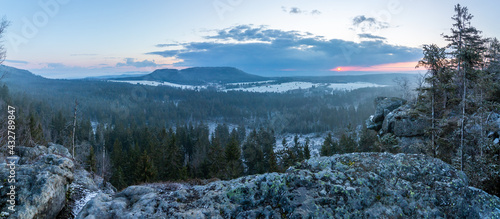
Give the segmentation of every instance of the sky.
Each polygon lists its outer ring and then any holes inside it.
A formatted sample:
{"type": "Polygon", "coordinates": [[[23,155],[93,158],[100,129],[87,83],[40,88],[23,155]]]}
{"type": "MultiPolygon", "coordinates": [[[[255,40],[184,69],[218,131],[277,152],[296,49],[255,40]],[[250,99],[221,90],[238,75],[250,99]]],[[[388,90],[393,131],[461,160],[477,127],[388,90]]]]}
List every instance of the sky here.
{"type": "Polygon", "coordinates": [[[196,0],[184,1],[162,0],[135,1],[129,0],[114,1],[40,0],[26,1],[0,0],[0,16],[11,22],[4,35],[2,41],[7,51],[7,58],[3,64],[27,70],[49,78],[81,78],[94,76],[148,73],[161,68],[182,68],[202,66],[226,66],[235,67],[252,74],[268,76],[361,74],[374,73],[425,72],[425,69],[414,69],[422,54],[422,45],[427,44],[447,45],[440,34],[450,32],[454,7],[457,3],[467,7],[474,17],[471,23],[487,37],[500,37],[500,29],[495,22],[500,20],[500,1],[482,0],[455,1],[443,0],[350,0],[196,0]]]}

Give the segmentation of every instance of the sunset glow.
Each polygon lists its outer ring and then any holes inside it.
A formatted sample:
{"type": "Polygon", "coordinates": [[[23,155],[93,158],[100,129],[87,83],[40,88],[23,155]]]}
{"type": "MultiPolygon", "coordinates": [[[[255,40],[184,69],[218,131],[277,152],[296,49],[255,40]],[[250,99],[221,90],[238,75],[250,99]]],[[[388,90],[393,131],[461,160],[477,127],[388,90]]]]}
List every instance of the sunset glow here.
{"type": "Polygon", "coordinates": [[[360,71],[381,72],[403,72],[416,71],[415,66],[416,66],[418,62],[416,61],[414,62],[408,62],[390,63],[371,66],[363,67],[365,66],[345,66],[339,67],[332,69],[329,70],[331,71],[354,71],[352,72],[360,71]]]}

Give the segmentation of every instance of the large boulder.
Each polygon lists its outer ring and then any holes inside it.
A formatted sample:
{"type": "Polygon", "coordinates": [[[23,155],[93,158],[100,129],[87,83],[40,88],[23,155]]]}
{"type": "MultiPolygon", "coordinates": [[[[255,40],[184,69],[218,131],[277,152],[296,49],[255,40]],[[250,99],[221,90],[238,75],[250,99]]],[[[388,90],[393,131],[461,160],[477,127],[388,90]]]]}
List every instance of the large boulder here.
{"type": "Polygon", "coordinates": [[[423,116],[411,109],[411,107],[407,105],[398,108],[392,111],[386,115],[383,121],[382,129],[382,133],[392,133],[398,137],[409,137],[420,136],[424,135],[426,130],[430,127],[430,121],[423,116]]]}
{"type": "Polygon", "coordinates": [[[379,131],[382,127],[383,122],[385,117],[391,112],[406,103],[406,100],[400,98],[392,97],[377,97],[374,102],[376,109],[375,114],[370,117],[371,118],[366,121],[367,127],[369,129],[373,129],[371,130],[379,131]]]}
{"type": "Polygon", "coordinates": [[[467,178],[464,174],[438,159],[423,155],[376,153],[354,153],[309,159],[296,167],[290,168],[284,173],[270,173],[243,177],[229,181],[219,181],[200,186],[175,183],[155,184],[146,184],[139,186],[132,186],[114,195],[99,194],[87,204],[77,217],[89,219],[94,218],[104,219],[109,218],[286,218],[500,218],[500,198],[488,194],[481,190],[469,187],[467,178]]]}
{"type": "MultiPolygon", "coordinates": [[[[16,179],[15,185],[16,201],[15,212],[10,211],[7,207],[11,206],[7,203],[7,197],[8,189],[3,189],[0,192],[0,208],[3,217],[12,218],[55,218],[65,205],[68,186],[73,179],[73,173],[74,163],[70,158],[55,154],[48,153],[48,151],[58,151],[65,155],[69,154],[64,149],[56,145],[52,145],[48,148],[42,146],[32,147],[17,147],[17,153],[20,157],[15,167],[16,179]]],[[[9,168],[0,168],[0,174],[3,180],[8,178],[9,172],[9,168]]],[[[1,185],[2,189],[12,185],[4,180],[1,185]]],[[[0,164],[5,167],[6,163],[0,164]]]]}

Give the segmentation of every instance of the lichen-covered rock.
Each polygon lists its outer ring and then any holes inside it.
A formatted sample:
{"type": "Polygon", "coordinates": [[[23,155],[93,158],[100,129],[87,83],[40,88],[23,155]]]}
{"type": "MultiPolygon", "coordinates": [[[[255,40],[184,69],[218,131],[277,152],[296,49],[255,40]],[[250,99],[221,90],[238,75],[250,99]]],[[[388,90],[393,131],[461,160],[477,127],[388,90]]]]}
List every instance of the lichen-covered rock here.
{"type": "MultiPolygon", "coordinates": [[[[15,185],[16,189],[16,202],[15,213],[7,209],[9,205],[7,203],[7,190],[3,188],[0,192],[0,209],[4,216],[10,218],[55,218],[65,205],[67,188],[73,179],[73,170],[74,166],[73,162],[70,158],[46,152],[51,151],[60,151],[67,155],[61,147],[54,148],[53,145],[48,148],[41,146],[31,148],[27,147],[18,147],[17,150],[20,157],[19,161],[16,166],[16,181],[15,185]]],[[[4,162],[0,171],[1,179],[7,179],[9,173],[4,162]]],[[[2,187],[6,187],[11,185],[6,181],[2,181],[2,187]]]]}
{"type": "Polygon", "coordinates": [[[173,183],[132,186],[114,195],[99,194],[86,205],[77,218],[214,218],[399,218],[500,218],[500,198],[487,194],[481,190],[469,187],[466,176],[440,160],[423,155],[417,155],[378,153],[354,153],[327,157],[313,158],[283,173],[275,173],[247,176],[229,181],[219,181],[200,186],[173,183]]]}
{"type": "Polygon", "coordinates": [[[376,109],[375,114],[370,117],[371,118],[366,121],[367,128],[373,130],[378,131],[382,128],[382,124],[384,120],[385,117],[392,111],[406,103],[406,100],[400,98],[392,97],[391,98],[385,97],[377,97],[374,102],[376,109]]]}
{"type": "Polygon", "coordinates": [[[73,156],[69,153],[68,149],[61,145],[56,144],[52,143],[49,143],[48,146],[49,146],[48,151],[48,153],[60,155],[66,157],[71,157],[73,156]]]}
{"type": "Polygon", "coordinates": [[[424,135],[426,130],[430,127],[430,121],[423,116],[417,113],[414,113],[408,105],[402,106],[394,110],[387,114],[383,121],[382,129],[382,133],[392,133],[398,137],[407,137],[420,136],[424,135]]]}

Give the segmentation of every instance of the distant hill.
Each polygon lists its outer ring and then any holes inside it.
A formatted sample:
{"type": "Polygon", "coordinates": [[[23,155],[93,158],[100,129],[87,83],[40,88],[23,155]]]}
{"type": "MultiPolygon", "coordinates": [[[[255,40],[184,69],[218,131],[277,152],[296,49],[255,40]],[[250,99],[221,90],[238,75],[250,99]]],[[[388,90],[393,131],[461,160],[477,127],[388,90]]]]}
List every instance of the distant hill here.
{"type": "Polygon", "coordinates": [[[230,67],[195,67],[181,70],[173,69],[159,69],[147,75],[136,77],[115,78],[115,80],[142,80],[164,82],[168,82],[180,84],[193,85],[201,85],[209,83],[225,83],[248,82],[261,81],[266,80],[269,78],[250,74],[236,68],[230,67]]]}
{"type": "Polygon", "coordinates": [[[109,80],[107,79],[114,80],[119,78],[123,78],[138,77],[143,76],[148,74],[150,73],[137,73],[133,74],[129,74],[113,75],[108,75],[92,76],[83,78],[83,80],[109,80]]]}
{"type": "Polygon", "coordinates": [[[2,75],[6,73],[5,77],[2,80],[2,82],[9,83],[17,84],[22,83],[39,82],[47,80],[51,80],[38,75],[33,74],[29,71],[3,65],[0,65],[0,75],[2,75]]]}

